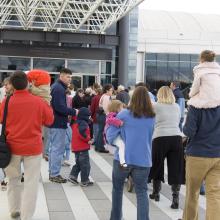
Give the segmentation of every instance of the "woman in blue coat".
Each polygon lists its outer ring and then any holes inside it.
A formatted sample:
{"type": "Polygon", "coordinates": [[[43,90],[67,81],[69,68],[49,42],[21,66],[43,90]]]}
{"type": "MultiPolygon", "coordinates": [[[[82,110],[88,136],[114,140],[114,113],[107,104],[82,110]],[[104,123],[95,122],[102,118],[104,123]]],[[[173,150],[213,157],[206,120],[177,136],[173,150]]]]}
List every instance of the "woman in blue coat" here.
{"type": "Polygon", "coordinates": [[[145,87],[141,86],[135,89],[130,103],[128,108],[120,112],[117,117],[124,122],[120,129],[110,125],[106,132],[107,140],[109,144],[113,144],[114,139],[120,134],[125,144],[125,161],[128,166],[127,168],[121,168],[119,158],[118,151],[116,151],[114,158],[112,180],[113,184],[112,197],[112,201],[111,220],[122,220],[122,199],[124,182],[129,173],[131,175],[133,180],[137,199],[137,220],[149,220],[149,208],[147,192],[147,181],[150,169],[152,165],[151,154],[151,143],[155,120],[154,121],[155,114],[153,110],[149,96],[145,87]]]}

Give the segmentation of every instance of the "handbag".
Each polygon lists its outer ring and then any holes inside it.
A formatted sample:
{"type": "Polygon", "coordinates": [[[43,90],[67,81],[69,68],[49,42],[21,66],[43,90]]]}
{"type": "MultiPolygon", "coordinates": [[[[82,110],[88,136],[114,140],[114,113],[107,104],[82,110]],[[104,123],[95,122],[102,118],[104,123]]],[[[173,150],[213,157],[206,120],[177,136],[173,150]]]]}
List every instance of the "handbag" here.
{"type": "Polygon", "coordinates": [[[5,128],[6,126],[6,119],[8,110],[8,106],[9,100],[11,96],[7,96],[5,104],[4,112],[3,116],[2,129],[0,139],[0,168],[5,168],[9,165],[11,158],[11,152],[9,147],[7,143],[6,142],[5,128]]]}

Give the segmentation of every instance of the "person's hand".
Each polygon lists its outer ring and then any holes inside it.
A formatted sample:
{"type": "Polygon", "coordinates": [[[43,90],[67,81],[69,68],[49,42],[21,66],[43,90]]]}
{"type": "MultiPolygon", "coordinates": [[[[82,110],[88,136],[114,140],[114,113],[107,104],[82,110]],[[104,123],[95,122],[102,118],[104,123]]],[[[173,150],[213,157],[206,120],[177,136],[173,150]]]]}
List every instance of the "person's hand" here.
{"type": "Polygon", "coordinates": [[[124,122],[122,121],[120,125],[120,127],[123,126],[124,122]]]}
{"type": "Polygon", "coordinates": [[[91,144],[93,143],[91,139],[89,142],[88,140],[88,144],[91,145],[93,145],[91,144]]]}
{"type": "Polygon", "coordinates": [[[75,109],[76,113],[74,114],[77,116],[79,112],[79,110],[77,109],[75,109]]]}

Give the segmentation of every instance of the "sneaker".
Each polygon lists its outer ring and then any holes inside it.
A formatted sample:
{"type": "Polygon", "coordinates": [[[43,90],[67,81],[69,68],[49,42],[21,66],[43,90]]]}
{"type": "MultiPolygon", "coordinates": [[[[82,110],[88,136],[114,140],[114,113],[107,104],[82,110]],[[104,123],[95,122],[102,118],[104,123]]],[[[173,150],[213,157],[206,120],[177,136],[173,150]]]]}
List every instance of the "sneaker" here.
{"type": "Polygon", "coordinates": [[[62,166],[71,166],[71,164],[68,160],[64,160],[62,164],[62,166]]]}
{"type": "Polygon", "coordinates": [[[11,214],[11,218],[14,218],[15,219],[19,217],[20,216],[20,212],[16,211],[17,212],[12,212],[11,214]]]}
{"type": "Polygon", "coordinates": [[[68,181],[61,176],[62,175],[57,175],[59,176],[51,177],[50,175],[49,179],[51,182],[60,183],[65,183],[68,181]]]}
{"type": "Polygon", "coordinates": [[[89,182],[82,182],[79,184],[83,187],[92,186],[94,183],[91,181],[87,181],[89,182]]]}
{"type": "Polygon", "coordinates": [[[4,179],[1,183],[1,189],[2,191],[6,191],[7,189],[7,182],[4,181],[4,179]]]}
{"type": "Polygon", "coordinates": [[[74,185],[78,185],[80,183],[77,181],[78,180],[71,177],[69,177],[68,181],[72,183],[74,185]]]}

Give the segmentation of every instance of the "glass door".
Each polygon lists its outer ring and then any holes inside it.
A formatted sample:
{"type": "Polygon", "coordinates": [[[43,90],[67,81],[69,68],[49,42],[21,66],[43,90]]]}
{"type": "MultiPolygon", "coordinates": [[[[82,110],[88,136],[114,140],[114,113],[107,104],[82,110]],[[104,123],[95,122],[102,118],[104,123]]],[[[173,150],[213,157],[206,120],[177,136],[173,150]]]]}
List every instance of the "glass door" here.
{"type": "Polygon", "coordinates": [[[75,91],[80,88],[82,88],[82,76],[78,76],[74,75],[73,77],[72,75],[72,84],[74,85],[74,89],[75,91]]]}
{"type": "Polygon", "coordinates": [[[97,78],[96,80],[97,77],[94,75],[83,75],[83,87],[84,89],[91,86],[96,82],[97,82],[97,78]]]}

